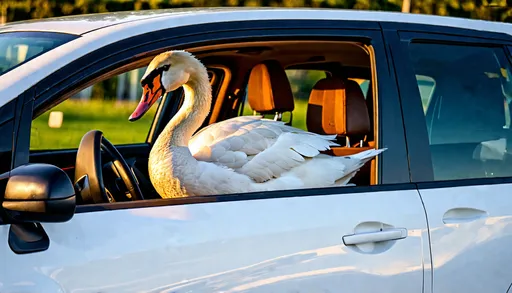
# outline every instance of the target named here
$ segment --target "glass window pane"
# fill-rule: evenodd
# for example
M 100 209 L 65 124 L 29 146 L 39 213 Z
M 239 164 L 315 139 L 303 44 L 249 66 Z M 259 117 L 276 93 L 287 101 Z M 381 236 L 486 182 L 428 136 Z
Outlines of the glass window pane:
M 0 76 L 12 69 L 39 55 L 51 50 L 59 46 L 76 38 L 77 36 L 59 33 L 39 32 L 10 32 L 8 33 L 0 33 Z
M 435 180 L 512 176 L 512 168 L 509 125 L 510 125 L 509 105 L 512 95 L 510 75 L 510 65 L 503 49 L 499 48 L 426 43 L 411 43 L 409 47 L 410 59 L 413 65 L 425 115 L 432 157 Z

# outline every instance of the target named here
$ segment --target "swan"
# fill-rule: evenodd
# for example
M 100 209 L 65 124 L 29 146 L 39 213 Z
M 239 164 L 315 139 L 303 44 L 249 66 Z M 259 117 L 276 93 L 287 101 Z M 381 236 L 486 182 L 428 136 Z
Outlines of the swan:
M 142 117 L 155 102 L 167 92 L 171 92 L 182 86 L 185 94 L 184 101 L 179 111 L 166 126 L 153 145 L 148 160 L 148 170 L 151 182 L 162 198 L 170 198 L 200 195 L 214 195 L 275 190 L 284 190 L 345 185 L 365 163 L 386 149 L 371 149 L 351 156 L 337 157 L 319 153 L 338 145 L 333 141 L 337 135 L 320 135 L 289 126 L 283 122 L 265 119 L 261 116 L 241 116 L 209 125 L 193 135 L 200 127 L 210 111 L 212 99 L 211 88 L 206 67 L 190 52 L 179 50 L 160 53 L 150 63 L 141 80 L 143 91 L 141 100 L 129 118 L 130 121 L 135 121 Z

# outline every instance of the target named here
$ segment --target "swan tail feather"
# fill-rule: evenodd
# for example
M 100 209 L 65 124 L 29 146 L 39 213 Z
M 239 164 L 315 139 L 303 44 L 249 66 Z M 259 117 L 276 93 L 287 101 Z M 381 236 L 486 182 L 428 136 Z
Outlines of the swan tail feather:
M 344 158 L 348 158 L 362 160 L 360 161 L 366 162 L 375 157 L 386 150 L 388 149 L 386 148 L 382 148 L 384 149 L 372 149 L 357 153 L 357 154 L 347 156 L 343 156 Z
M 366 163 L 374 158 L 378 155 L 388 149 L 385 148 L 381 149 L 372 149 L 361 152 L 353 155 L 340 157 L 345 159 L 349 158 L 352 164 L 346 164 L 346 168 L 344 171 L 344 176 L 338 179 L 335 184 L 337 186 L 343 186 L 348 184 L 349 182 Z

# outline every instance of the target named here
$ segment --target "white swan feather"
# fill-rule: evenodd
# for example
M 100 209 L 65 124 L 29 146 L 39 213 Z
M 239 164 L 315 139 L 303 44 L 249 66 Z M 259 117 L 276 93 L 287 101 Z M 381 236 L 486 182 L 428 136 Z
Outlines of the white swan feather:
M 320 135 L 287 126 L 282 122 L 264 119 L 260 116 L 241 116 L 211 125 L 195 135 L 188 144 L 193 156 L 198 160 L 219 164 L 233 169 L 237 172 L 250 176 L 256 182 L 263 182 L 279 176 L 284 172 L 296 167 L 304 161 L 304 157 L 313 157 L 337 144 L 331 141 L 337 136 L 333 135 Z

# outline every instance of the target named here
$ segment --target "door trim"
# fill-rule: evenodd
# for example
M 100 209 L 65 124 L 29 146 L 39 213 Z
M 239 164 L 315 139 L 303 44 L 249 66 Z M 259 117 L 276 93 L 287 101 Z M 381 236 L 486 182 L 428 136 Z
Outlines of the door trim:
M 129 202 L 124 202 L 108 203 L 85 205 L 76 207 L 76 214 L 81 213 L 140 208 L 164 206 L 182 205 L 226 202 L 256 200 L 266 200 L 284 198 L 306 197 L 317 196 L 342 196 L 346 194 L 351 194 L 375 192 L 396 191 L 417 190 L 416 184 L 410 183 L 404 183 L 402 184 L 387 184 L 367 186 L 328 187 L 324 188 L 300 189 L 295 190 L 275 191 L 256 192 L 232 194 L 228 194 L 209 196 L 199 196 L 180 198 L 167 198 Z

